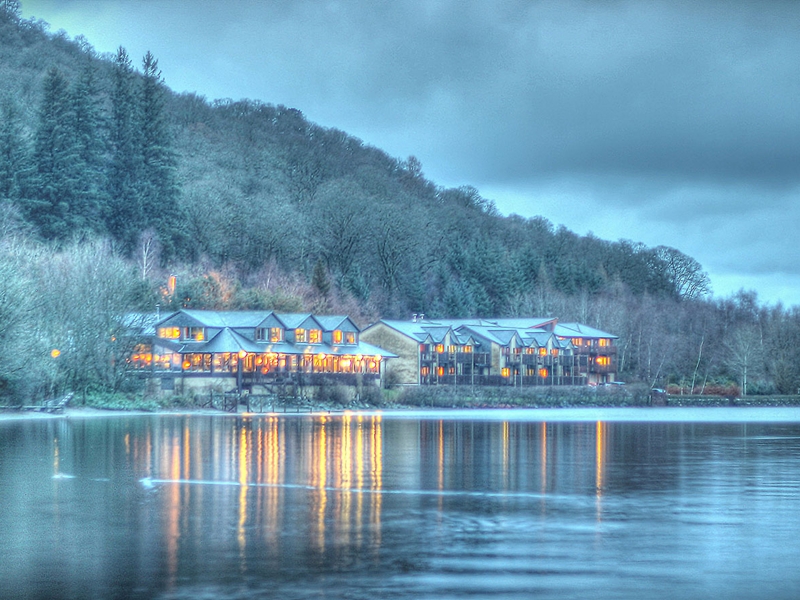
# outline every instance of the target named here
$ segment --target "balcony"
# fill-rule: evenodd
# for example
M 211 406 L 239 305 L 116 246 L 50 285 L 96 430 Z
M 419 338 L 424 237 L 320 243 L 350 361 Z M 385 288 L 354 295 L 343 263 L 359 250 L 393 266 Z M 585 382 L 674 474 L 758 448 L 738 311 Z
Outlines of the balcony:
M 617 346 L 574 346 L 574 352 L 576 355 L 603 356 L 613 356 L 617 354 Z

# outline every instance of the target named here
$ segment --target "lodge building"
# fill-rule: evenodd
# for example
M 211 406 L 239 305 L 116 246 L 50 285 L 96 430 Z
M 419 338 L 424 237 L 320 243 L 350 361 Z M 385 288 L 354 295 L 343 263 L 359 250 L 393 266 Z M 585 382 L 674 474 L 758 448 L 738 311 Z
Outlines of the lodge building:
M 596 385 L 616 380 L 616 336 L 578 323 L 560 323 L 553 318 L 443 319 L 382 320 L 362 330 L 348 317 L 259 311 L 212 311 L 184 309 L 163 317 L 153 318 L 135 334 L 140 338 L 128 362 L 132 370 L 147 378 L 151 390 L 178 394 L 234 391 L 256 393 L 274 392 L 277 386 L 315 386 L 329 384 L 352 386 L 396 384 L 401 385 Z
M 410 321 L 382 320 L 366 328 L 361 334 L 361 339 L 386 349 L 397 355 L 387 366 L 387 376 L 391 382 L 402 385 L 434 385 L 439 384 L 462 385 L 595 385 L 614 381 L 616 376 L 616 336 L 578 323 L 559 323 L 557 319 L 515 318 L 483 319 L 435 319 L 415 318 Z
M 386 359 L 396 355 L 361 340 L 359 329 L 348 316 L 317 316 L 310 314 L 282 314 L 269 311 L 209 311 L 184 309 L 163 318 L 157 318 L 138 334 L 141 338 L 130 359 L 130 368 L 148 378 L 151 388 L 174 393 L 206 393 L 212 391 L 264 392 L 274 390 L 274 386 L 311 386 L 324 384 L 359 385 L 367 384 L 380 385 Z

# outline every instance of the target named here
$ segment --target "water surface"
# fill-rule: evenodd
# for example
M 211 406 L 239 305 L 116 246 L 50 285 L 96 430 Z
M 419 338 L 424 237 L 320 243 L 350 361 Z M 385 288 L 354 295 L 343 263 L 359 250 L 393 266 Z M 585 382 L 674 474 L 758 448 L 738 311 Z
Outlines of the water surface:
M 654 422 L 605 419 L 550 419 L 554 414 L 534 411 L 457 412 L 404 415 L 133 416 L 0 421 L 0 598 L 242 598 L 279 596 L 285 598 L 465 598 L 799 598 L 800 576 L 796 567 L 800 542 L 800 426 L 792 417 L 782 422 L 756 417 L 742 422 L 737 411 L 732 423 L 693 419 Z

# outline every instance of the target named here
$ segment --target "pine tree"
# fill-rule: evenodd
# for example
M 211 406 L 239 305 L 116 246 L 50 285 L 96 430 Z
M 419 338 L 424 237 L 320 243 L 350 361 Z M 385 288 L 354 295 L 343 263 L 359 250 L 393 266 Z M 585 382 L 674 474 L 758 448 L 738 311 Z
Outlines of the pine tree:
M 22 135 L 22 130 L 19 112 L 17 108 L 10 99 L 4 99 L 0 108 L 0 200 L 16 201 L 20 200 L 23 185 L 27 154 Z
M 39 122 L 35 137 L 34 161 L 35 169 L 23 206 L 30 221 L 45 239 L 63 239 L 84 224 L 79 208 L 79 164 L 69 106 L 69 95 L 66 81 L 59 71 L 52 67 L 45 76 L 43 97 L 39 113 Z
M 177 201 L 179 190 L 177 183 L 177 160 L 172 147 L 172 136 L 167 123 L 164 102 L 164 83 L 158 66 L 158 62 L 151 53 L 147 52 L 143 59 L 143 76 L 139 100 L 140 109 L 139 113 L 141 137 L 141 190 L 144 227 L 152 226 L 157 230 L 166 249 L 171 251 L 179 226 Z
M 101 232 L 104 226 L 101 216 L 101 207 L 107 204 L 104 163 L 105 145 L 102 130 L 102 116 L 95 77 L 95 69 L 91 63 L 87 63 L 70 93 L 72 123 L 78 162 L 78 210 L 90 227 Z
M 141 160 L 138 135 L 135 127 L 138 120 L 136 116 L 137 106 L 134 88 L 134 70 L 130 59 L 124 48 L 120 46 L 114 59 L 113 83 L 111 95 L 110 152 L 110 166 L 107 184 L 108 208 L 105 218 L 108 231 L 128 249 L 132 248 L 138 232 L 142 230 L 143 214 L 140 195 L 137 189 L 137 183 Z

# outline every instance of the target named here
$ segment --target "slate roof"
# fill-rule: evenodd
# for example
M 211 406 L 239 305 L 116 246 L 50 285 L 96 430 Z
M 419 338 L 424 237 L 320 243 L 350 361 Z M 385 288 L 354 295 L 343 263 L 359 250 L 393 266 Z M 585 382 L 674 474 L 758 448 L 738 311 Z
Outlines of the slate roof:
M 274 315 L 288 329 L 297 328 L 310 318 L 314 319 L 328 332 L 328 327 L 337 328 L 346 321 L 352 323 L 348 316 L 333 316 L 317 317 L 309 313 L 276 314 L 271 311 L 205 311 L 185 309 L 159 320 L 158 325 L 169 321 L 171 326 L 202 326 L 212 329 L 220 329 L 208 341 L 182 341 L 158 338 L 158 345 L 182 353 L 237 353 L 242 350 L 250 353 L 315 354 L 381 356 L 383 358 L 396 358 L 397 355 L 362 341 L 355 345 L 301 344 L 293 344 L 285 341 L 273 343 L 258 342 L 245 335 L 265 321 L 270 315 Z
M 556 336 L 553 342 L 553 347 L 568 348 L 572 346 L 568 338 L 560 341 L 559 337 L 566 338 L 580 337 L 618 339 L 618 336 L 578 323 L 558 323 L 556 318 L 527 318 L 521 317 L 489 319 L 480 318 L 460 319 L 428 319 L 417 321 L 382 320 L 381 323 L 421 343 L 425 343 L 429 337 L 436 343 L 440 343 L 447 331 L 452 331 L 455 340 L 462 345 L 466 343 L 467 336 L 471 335 L 480 345 L 491 343 L 506 347 L 514 337 L 518 336 L 524 345 L 540 347 L 545 346 L 551 337 Z
M 553 331 L 557 336 L 566 337 L 599 338 L 603 338 L 618 339 L 618 336 L 578 323 L 558 323 Z

